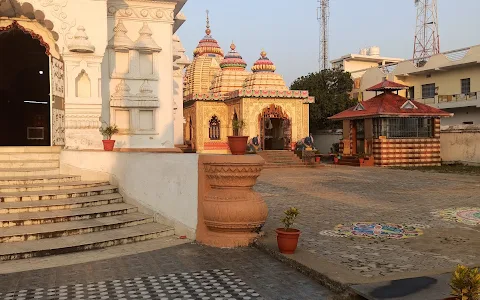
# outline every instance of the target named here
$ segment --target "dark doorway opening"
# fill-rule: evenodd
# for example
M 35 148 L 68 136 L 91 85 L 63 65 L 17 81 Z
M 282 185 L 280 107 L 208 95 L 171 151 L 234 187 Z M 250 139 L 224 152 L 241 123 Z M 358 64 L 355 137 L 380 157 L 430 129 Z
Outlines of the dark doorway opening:
M 50 146 L 50 90 L 49 57 L 44 46 L 30 35 L 15 27 L 14 27 L 6 31 L 0 31 L 0 146 Z
M 272 118 L 266 120 L 265 129 L 265 150 L 285 150 L 285 138 L 283 122 L 285 120 L 278 118 Z

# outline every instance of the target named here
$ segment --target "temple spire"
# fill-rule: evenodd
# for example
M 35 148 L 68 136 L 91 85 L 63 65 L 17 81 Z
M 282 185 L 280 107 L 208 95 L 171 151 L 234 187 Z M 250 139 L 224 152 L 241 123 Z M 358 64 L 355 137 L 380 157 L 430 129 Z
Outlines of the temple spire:
M 209 14 L 209 10 L 206 10 L 206 29 L 205 31 L 207 35 L 210 35 L 211 33 L 210 27 Z

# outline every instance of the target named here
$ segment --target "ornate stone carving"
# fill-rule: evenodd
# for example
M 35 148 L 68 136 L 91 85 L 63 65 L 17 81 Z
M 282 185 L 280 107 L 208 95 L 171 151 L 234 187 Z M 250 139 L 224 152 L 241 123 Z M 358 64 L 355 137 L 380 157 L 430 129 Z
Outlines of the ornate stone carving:
M 63 36 L 65 44 L 68 44 L 66 40 L 72 38 L 70 31 L 76 24 L 76 20 L 69 20 L 67 15 L 63 9 L 68 5 L 68 0 L 40 0 L 40 5 L 44 7 L 52 7 L 51 13 L 60 23 L 60 28 L 56 31 L 58 31 L 59 35 Z
M 65 111 L 60 109 L 52 108 L 52 113 L 53 135 L 52 133 L 53 138 L 52 143 L 54 145 L 65 145 L 65 115 Z
M 152 37 L 152 32 L 150 28 L 149 27 L 147 22 L 144 22 L 142 27 L 139 32 L 140 36 L 138 38 L 135 43 L 135 49 L 136 49 L 143 52 L 161 52 L 162 48 L 158 45 Z
M 100 128 L 101 124 L 99 120 L 101 113 L 97 114 L 68 114 L 66 117 L 66 129 L 96 129 Z
M 114 32 L 114 36 L 110 39 L 109 44 L 108 42 L 109 47 L 113 48 L 116 50 L 120 50 L 127 51 L 134 48 L 134 44 L 133 42 L 126 34 L 128 31 L 124 25 L 122 20 L 119 20 L 117 24 L 114 28 L 113 30 Z
M 130 93 L 131 88 L 126 82 L 125 80 L 120 80 L 115 89 L 115 93 L 112 94 L 110 98 L 110 106 L 115 107 L 159 107 L 159 102 L 157 97 L 153 94 L 153 90 L 146 79 L 141 86 L 139 92 L 135 95 Z
M 95 47 L 91 44 L 83 26 L 78 26 L 76 34 L 74 36 L 73 40 L 69 43 L 68 47 L 69 51 L 73 52 L 86 53 L 91 53 L 95 52 Z
M 238 157 L 232 156 L 213 155 L 203 157 L 203 173 L 206 178 L 206 189 L 201 205 L 202 213 L 199 220 L 204 222 L 208 232 L 204 232 L 198 227 L 197 241 L 211 246 L 222 247 L 234 247 L 250 245 L 258 235 L 258 233 L 265 222 L 268 214 L 268 207 L 259 194 L 252 189 L 263 167 L 264 161 L 260 156 L 255 155 Z
M 127 6 L 120 4 L 113 4 L 107 7 L 108 16 L 112 17 L 121 18 L 126 18 L 134 20 L 147 20 L 154 21 L 173 22 L 174 18 L 174 14 L 173 10 L 169 9 L 155 7 L 135 6 Z

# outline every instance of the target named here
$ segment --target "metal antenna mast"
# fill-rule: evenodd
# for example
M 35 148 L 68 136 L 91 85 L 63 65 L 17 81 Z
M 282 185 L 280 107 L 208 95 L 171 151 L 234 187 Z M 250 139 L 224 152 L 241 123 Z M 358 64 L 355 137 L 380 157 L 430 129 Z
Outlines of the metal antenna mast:
M 319 4 L 317 8 L 317 19 L 319 22 L 320 35 L 319 38 L 319 70 L 329 69 L 329 54 L 328 41 L 329 33 L 328 29 L 329 21 L 329 0 L 317 0 Z
M 437 0 L 414 0 L 417 8 L 416 28 L 415 35 L 413 60 L 417 63 L 424 60 L 422 58 L 428 57 L 440 53 L 440 45 L 438 25 L 438 17 Z

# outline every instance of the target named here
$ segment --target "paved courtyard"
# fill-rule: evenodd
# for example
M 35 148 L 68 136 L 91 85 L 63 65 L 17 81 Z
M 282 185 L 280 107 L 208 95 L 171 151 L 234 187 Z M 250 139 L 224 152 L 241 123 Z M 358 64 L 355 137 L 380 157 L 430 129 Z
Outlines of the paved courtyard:
M 280 220 L 286 207 L 295 206 L 301 210 L 296 227 L 302 230 L 298 252 L 292 258 L 312 268 L 331 275 L 346 283 L 363 283 L 446 272 L 460 264 L 480 264 L 480 176 L 431 173 L 380 168 L 356 168 L 339 166 L 313 169 L 268 169 L 263 171 L 255 187 L 263 196 L 269 207 L 269 217 L 264 228 L 266 235 L 261 241 L 264 245 L 269 244 L 272 250 L 275 246 L 275 228 L 281 227 Z
M 285 300 L 308 299 L 315 300 L 332 299 L 332 294 L 318 283 L 254 248 L 232 249 L 218 249 L 192 244 L 184 244 L 158 250 L 86 263 L 0 275 L 0 299 L 8 300 L 53 299 L 79 300 L 94 299 L 145 299 L 168 300 L 180 299 L 205 300 Z M 63 259 L 67 261 L 76 254 L 69 254 L 50 258 L 54 260 Z M 29 261 L 38 265 L 37 258 Z M 93 251 L 88 253 L 94 255 L 99 252 Z

